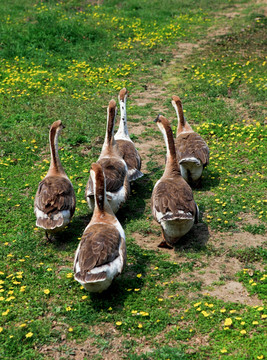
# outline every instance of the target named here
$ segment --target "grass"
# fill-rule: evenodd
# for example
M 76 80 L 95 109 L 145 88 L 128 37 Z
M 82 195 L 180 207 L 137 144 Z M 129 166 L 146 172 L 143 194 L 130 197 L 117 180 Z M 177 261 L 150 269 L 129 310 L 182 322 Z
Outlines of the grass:
M 219 1 L 214 4 L 205 0 L 196 9 L 193 1 L 109 1 L 97 6 L 85 1 L 40 2 L 12 0 L 12 6 L 1 3 L 0 118 L 1 122 L 0 167 L 1 250 L 0 287 L 0 357 L 4 359 L 52 359 L 57 356 L 70 360 L 79 352 L 84 359 L 101 359 L 112 355 L 116 359 L 208 359 L 228 357 L 232 359 L 264 359 L 267 355 L 264 346 L 264 331 L 266 291 L 266 254 L 262 239 L 265 232 L 266 208 L 264 175 L 266 171 L 266 131 L 263 114 L 266 77 L 265 66 L 266 44 L 264 40 L 266 21 L 260 4 L 249 1 Z M 145 176 L 133 186 L 129 201 L 118 214 L 127 236 L 128 263 L 124 274 L 114 282 L 108 294 L 90 295 L 73 280 L 72 267 L 74 253 L 86 225 L 90 219 L 84 193 L 91 163 L 97 159 L 103 142 L 106 122 L 106 105 L 126 85 L 131 95 L 128 102 L 129 127 L 133 130 L 132 136 L 138 147 L 151 144 L 146 155 Z M 159 111 L 172 121 L 174 133 L 176 128 L 175 113 L 170 103 L 171 94 L 181 95 L 187 120 L 207 141 L 211 152 L 210 165 L 205 170 L 202 188 L 194 190 L 194 196 L 200 208 L 201 220 L 194 233 L 190 232 L 173 252 L 159 251 L 156 246 L 160 241 L 160 228 L 151 220 L 150 201 L 153 186 L 162 174 L 165 152 L 161 136 L 152 121 Z M 33 200 L 38 183 L 47 172 L 49 165 L 48 126 L 59 118 L 66 126 L 60 138 L 60 156 L 65 169 L 73 183 L 77 198 L 76 212 L 71 224 L 54 243 L 45 243 L 42 231 L 35 227 Z M 252 304 L 212 296 L 212 289 L 221 289 L 231 281 L 239 282 L 256 303 Z M 247 235 L 248 242 L 238 247 L 236 233 Z M 143 126 L 141 135 L 134 135 L 134 126 Z M 182 54 L 182 43 L 191 50 Z M 221 261 L 221 269 L 217 276 L 216 263 Z M 237 264 L 235 271 L 229 272 L 227 268 Z M 209 285 L 203 278 L 213 275 Z M 230 236 L 232 244 L 225 242 Z

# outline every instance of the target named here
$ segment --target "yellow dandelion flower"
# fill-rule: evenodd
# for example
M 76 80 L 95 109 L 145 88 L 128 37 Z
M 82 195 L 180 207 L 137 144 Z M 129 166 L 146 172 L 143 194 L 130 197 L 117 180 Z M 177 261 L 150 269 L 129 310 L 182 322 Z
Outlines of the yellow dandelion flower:
M 142 277 L 142 274 L 137 274 L 137 277 L 140 278 Z
M 73 274 L 71 273 L 67 273 L 66 276 L 68 278 L 72 278 L 73 276 Z
M 0 327 L 0 333 L 3 331 L 3 327 Z
M 241 330 L 240 332 L 242 335 L 246 334 L 246 330 Z
M 227 353 L 227 349 L 223 348 L 222 350 L 221 348 L 221 353 Z
M 143 325 L 139 323 L 138 326 L 138 328 L 142 328 L 143 326 Z
M 42 291 L 44 292 L 44 293 L 48 295 L 50 292 L 50 290 L 48 289 L 46 289 Z
M 69 332 L 73 332 L 73 328 L 71 326 L 68 330 Z
M 33 333 L 32 332 L 28 332 L 25 336 L 27 338 L 29 338 L 33 336 Z
M 5 312 L 2 312 L 2 316 L 7 316 L 10 311 L 8 308 Z
M 85 295 L 83 297 L 82 295 L 82 300 L 84 300 L 89 296 Z
M 117 321 L 116 324 L 117 326 L 121 326 L 122 324 L 122 322 L 121 321 Z
M 224 324 L 226 326 L 231 326 L 232 324 L 232 319 L 230 318 L 226 318 Z

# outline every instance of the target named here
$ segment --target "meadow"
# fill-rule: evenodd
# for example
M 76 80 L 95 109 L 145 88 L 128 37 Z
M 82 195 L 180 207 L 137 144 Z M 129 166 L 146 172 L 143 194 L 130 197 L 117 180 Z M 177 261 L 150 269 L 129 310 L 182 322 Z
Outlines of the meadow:
M 238 0 L 200 1 L 197 8 L 193 0 L 132 0 L 124 1 L 108 0 L 93 2 L 84 0 L 12 1 L 0 3 L 0 103 L 0 209 L 1 213 L 0 234 L 0 359 L 143 359 L 266 359 L 267 353 L 264 343 L 266 332 L 266 200 L 266 94 L 266 12 L 263 1 Z M 134 184 L 130 198 L 117 215 L 126 233 L 127 265 L 123 274 L 117 278 L 107 292 L 99 295 L 90 295 L 74 281 L 72 269 L 74 254 L 84 229 L 91 219 L 84 194 L 91 163 L 97 160 L 104 139 L 106 123 L 106 108 L 111 97 L 117 100 L 118 91 L 126 85 L 130 95 L 127 102 L 129 130 L 143 160 L 142 170 L 145 175 Z M 175 134 L 177 122 L 170 98 L 173 94 L 180 95 L 188 122 L 206 141 L 210 148 L 210 164 L 204 172 L 202 187 L 194 190 L 194 197 L 200 209 L 200 220 L 174 250 L 158 249 L 162 231 L 151 215 L 150 200 L 153 186 L 163 173 L 165 157 L 164 141 L 153 121 L 159 112 L 170 120 Z M 52 243 L 45 240 L 43 232 L 35 226 L 33 203 L 38 184 L 49 168 L 50 157 L 48 140 L 49 126 L 59 118 L 66 127 L 59 139 L 61 161 L 74 186 L 77 202 L 75 214 L 69 227 Z

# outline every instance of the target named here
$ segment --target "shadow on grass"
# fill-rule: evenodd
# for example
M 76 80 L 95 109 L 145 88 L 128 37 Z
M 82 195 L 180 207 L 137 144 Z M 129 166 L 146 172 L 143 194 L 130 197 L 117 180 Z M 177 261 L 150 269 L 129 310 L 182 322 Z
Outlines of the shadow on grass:
M 51 243 L 55 249 L 55 250 L 62 251 L 62 250 L 66 251 L 73 250 L 75 243 L 75 248 L 78 244 L 78 243 L 77 239 L 82 236 L 84 230 L 90 221 L 91 219 L 91 214 L 87 213 L 89 214 L 84 214 L 76 216 L 74 214 L 74 217 L 68 227 L 62 231 L 58 233 L 56 233 L 55 240 Z
M 209 238 L 210 236 L 209 232 L 208 227 L 205 223 L 199 223 L 194 225 L 192 229 L 184 236 L 181 238 L 175 247 L 175 252 L 188 251 L 193 252 L 191 251 L 197 252 L 201 251 L 205 249 Z
M 206 191 L 211 189 L 212 188 L 217 187 L 220 183 L 220 175 L 218 171 L 212 171 L 208 169 L 210 168 L 205 168 L 203 172 L 203 176 L 201 181 L 201 185 L 197 188 L 192 189 L 195 191 Z
M 120 209 L 116 215 L 122 226 L 124 228 L 129 220 L 135 220 L 139 219 L 143 217 L 146 206 L 146 199 L 150 199 L 151 197 L 153 187 L 153 183 L 148 175 L 144 175 L 143 177 L 134 182 L 131 186 L 131 194 L 125 205 Z

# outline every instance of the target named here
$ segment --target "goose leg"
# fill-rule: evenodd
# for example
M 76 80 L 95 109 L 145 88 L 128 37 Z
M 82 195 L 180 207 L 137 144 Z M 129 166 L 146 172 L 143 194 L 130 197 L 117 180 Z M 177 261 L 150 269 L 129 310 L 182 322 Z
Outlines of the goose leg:
M 162 235 L 163 239 L 159 245 L 157 246 L 161 248 L 173 249 L 174 248 L 166 243 L 168 242 L 166 242 L 163 230 L 162 231 Z

